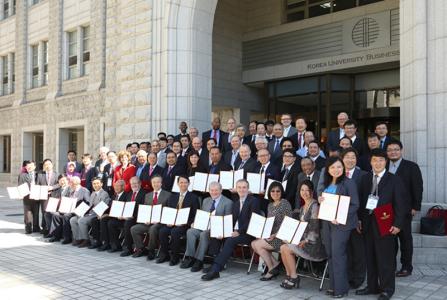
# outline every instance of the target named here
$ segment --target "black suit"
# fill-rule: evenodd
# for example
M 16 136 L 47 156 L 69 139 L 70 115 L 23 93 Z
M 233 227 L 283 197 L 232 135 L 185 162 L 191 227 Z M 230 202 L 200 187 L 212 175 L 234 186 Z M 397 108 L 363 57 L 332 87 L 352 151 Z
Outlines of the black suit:
M 93 192 L 93 188 L 92 183 L 93 178 L 97 177 L 98 175 L 98 169 L 93 166 L 86 172 L 85 176 L 84 176 L 83 171 L 84 173 L 84 165 L 83 168 L 81 172 L 81 177 L 83 177 L 85 177 L 83 179 L 81 178 L 81 185 L 86 188 L 91 192 L 89 193 Z
M 275 137 L 274 136 L 270 142 L 269 141 L 268 148 L 269 153 L 270 151 L 271 157 L 271 161 L 277 165 L 283 164 L 282 163 L 282 150 L 280 146 L 280 144 L 282 140 L 282 138 L 278 139 L 279 141 L 277 145 L 277 138 Z
M 318 158 L 313 162 L 315 162 L 315 166 L 316 170 L 320 171 L 324 168 L 326 163 L 326 159 L 320 156 L 318 156 Z
M 301 144 L 299 144 L 299 132 L 294 133 L 293 135 L 289 137 L 292 141 L 293 145 L 295 149 L 300 149 L 303 145 L 304 147 L 304 135 L 305 131 L 301 133 Z
M 77 161 L 75 161 L 75 168 L 74 172 L 81 173 L 83 166 L 82 164 Z M 63 168 L 63 173 L 66 174 L 67 170 L 67 166 L 69 162 L 66 162 Z
M 39 201 L 31 200 L 28 195 L 23 198 L 24 216 L 24 222 L 27 230 L 36 232 L 40 232 L 39 221 L 39 205 L 40 205 Z M 33 174 L 25 173 L 20 174 L 18 178 L 18 185 L 26 183 L 30 187 L 32 182 L 35 185 L 37 173 L 34 172 Z
M 311 182 L 313 183 L 314 189 L 314 197 L 316 200 L 321 193 L 318 189 L 318 185 L 320 178 L 320 176 L 323 176 L 323 174 L 321 174 L 321 172 L 315 169 L 311 178 Z M 298 185 L 299 187 L 302 183 L 304 181 L 308 179 L 307 175 L 303 172 L 302 172 L 298 174 Z M 301 207 L 300 202 L 301 198 L 299 194 L 299 191 L 297 191 L 297 203 L 295 204 L 295 208 L 299 208 Z
M 330 131 L 328 135 L 327 149 L 328 151 L 335 150 L 339 148 L 340 134 L 340 128 L 337 128 L 337 129 Z
M 162 189 L 171 192 L 172 188 L 175 183 L 174 182 L 176 176 L 185 175 L 186 173 L 186 169 L 184 165 L 175 164 L 172 169 L 173 170 L 169 171 L 169 166 L 167 165 L 162 174 Z
M 235 163 L 234 170 L 244 169 L 244 178 L 246 178 L 247 171 L 248 172 L 254 172 L 254 170 L 257 166 L 257 161 L 251 157 L 249 158 L 244 162 L 242 160 L 239 155 L 239 160 Z
M 231 166 L 231 162 L 233 154 L 233 149 L 229 149 L 223 156 L 223 159 L 225 163 Z M 238 152 L 234 161 L 234 165 L 235 165 L 241 161 L 239 154 Z
M 112 247 L 120 248 L 119 237 L 120 231 L 123 227 L 124 239 L 124 245 L 129 251 L 133 251 L 132 250 L 133 241 L 130 229 L 132 226 L 136 224 L 137 213 L 139 204 L 143 204 L 146 193 L 144 189 L 141 188 L 135 196 L 134 199 L 135 203 L 136 201 L 133 217 L 125 220 L 121 220 L 114 218 L 110 218 L 108 225 L 109 239 Z M 128 202 L 132 201 L 133 193 L 132 191 L 126 195 L 125 202 Z M 124 199 L 120 199 L 121 202 Z
M 113 184 L 114 170 L 117 166 L 116 164 L 114 168 L 110 163 L 106 165 L 105 164 L 104 170 L 102 174 L 102 177 L 103 189 L 107 192 L 112 199 L 114 197 L 114 193 Z
M 230 165 L 226 163 L 221 159 L 218 164 L 214 165 L 214 164 L 208 166 L 207 171 L 210 174 L 220 174 L 220 171 L 230 171 L 234 169 Z
M 97 226 L 99 226 L 100 236 L 100 242 L 108 246 L 110 245 L 110 237 L 108 223 L 113 220 L 117 220 L 114 218 L 108 217 L 109 210 L 105 210 L 103 217 L 99 220 L 99 224 L 96 222 L 92 222 L 92 227 Z M 114 195 L 111 199 L 110 206 L 111 206 L 112 201 L 119 201 L 126 202 L 129 195 L 125 192 L 123 192 L 118 199 L 118 195 Z M 99 229 L 97 228 L 92 228 L 93 231 L 97 231 Z M 113 246 L 118 248 L 121 246 L 119 245 L 113 245 Z
M 189 137 L 189 134 L 188 133 L 182 134 L 184 133 L 181 133 L 175 136 L 174 137 L 174 141 L 180 141 L 181 137 L 186 136 L 184 137 Z
M 373 174 L 370 172 L 362 177 L 359 191 L 360 199 L 360 213 L 362 224 L 362 232 L 365 238 L 366 255 L 367 263 L 367 285 L 369 290 L 374 291 L 382 291 L 388 293 L 390 296 L 394 294 L 395 288 L 395 279 L 396 261 L 395 257 L 396 245 L 396 237 L 393 235 L 380 236 L 378 226 L 374 214 L 370 214 L 370 211 L 366 209 L 366 205 L 368 197 L 372 190 Z M 394 212 L 394 218 L 393 227 L 402 228 L 408 213 L 409 207 L 405 200 L 407 196 L 402 181 L 398 176 L 385 172 L 378 185 L 378 195 L 379 199 L 377 207 L 390 203 L 392 204 Z
M 225 132 L 219 129 L 217 130 L 219 133 L 219 137 L 217 142 L 217 146 L 221 149 L 223 149 L 224 145 L 224 144 L 228 138 L 228 133 Z M 212 130 L 209 130 L 202 133 L 202 143 L 203 148 L 206 148 L 206 144 L 208 140 L 212 138 Z
M 227 238 L 226 237 L 224 245 L 220 253 L 216 257 L 212 266 L 212 271 L 217 272 L 221 271 L 227 262 L 229 258 L 238 244 L 245 244 L 250 245 L 251 241 L 255 239 L 251 236 L 246 234 L 252 213 L 260 214 L 260 205 L 259 200 L 255 197 L 248 195 L 244 202 L 242 209 L 240 207 L 240 201 L 238 198 L 233 205 L 233 226 L 235 226 L 237 221 L 238 229 L 233 230 L 238 232 L 240 236 Z
M 169 256 L 169 248 L 171 251 L 171 259 L 176 259 L 180 250 L 180 245 L 181 237 L 186 235 L 186 232 L 190 226 L 194 221 L 196 211 L 200 206 L 198 197 L 192 192 L 187 192 L 185 195 L 182 206 L 181 208 L 185 208 L 190 207 L 190 211 L 187 225 L 177 226 L 172 226 L 162 225 L 159 230 L 160 250 L 160 255 L 164 255 Z M 177 208 L 179 201 L 180 193 L 173 193 L 169 198 L 167 202 L 167 206 L 173 208 Z M 171 236 L 171 239 L 168 237 Z
M 380 142 L 380 146 L 379 147 L 385 150 L 386 150 L 388 145 L 393 141 L 397 140 L 396 139 L 392 137 L 387 135 L 387 136 L 384 137 L 384 141 L 381 140 Z
M 357 135 L 355 140 L 352 144 L 352 147 L 356 149 L 358 153 L 359 156 L 363 155 L 366 151 L 366 146 L 363 140 Z
M 299 175 L 301 171 L 301 167 L 299 161 L 297 160 L 290 168 L 290 170 L 286 171 L 286 169 L 282 170 L 280 176 L 280 181 L 285 182 L 283 181 L 287 181 L 284 198 L 288 200 L 292 208 L 295 208 L 296 203 L 296 199 L 298 187 L 298 175 Z
M 153 169 L 151 174 L 149 174 L 150 172 L 150 165 L 146 164 L 141 173 L 139 179 L 140 177 L 141 183 L 141 187 L 147 192 L 148 192 L 152 191 L 152 187 L 150 181 L 153 176 L 158 175 L 162 175 L 164 169 L 158 165 L 156 165 Z
M 402 160 L 395 174 L 402 180 L 405 189 L 408 196 L 409 197 L 404 199 L 407 200 L 407 205 L 410 210 L 413 209 L 420 212 L 421 207 L 423 188 L 423 181 L 421 172 L 419 167 L 415 162 L 403 159 Z M 411 272 L 413 268 L 412 264 L 413 248 L 413 242 L 411 226 L 412 218 L 411 211 L 408 211 L 405 221 L 400 233 L 398 235 L 401 253 L 401 259 L 402 269 L 406 270 Z

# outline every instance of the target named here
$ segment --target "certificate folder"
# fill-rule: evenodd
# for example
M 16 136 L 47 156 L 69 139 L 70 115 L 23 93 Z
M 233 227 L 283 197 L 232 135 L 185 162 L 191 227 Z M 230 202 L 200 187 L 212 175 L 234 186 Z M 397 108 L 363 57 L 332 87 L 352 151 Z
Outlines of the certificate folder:
M 217 174 L 210 174 L 198 172 L 196 172 L 194 177 L 193 188 L 194 191 L 207 192 L 209 192 L 209 184 L 212 182 L 219 182 L 219 175 Z
M 256 238 L 260 238 L 265 239 L 269 238 L 271 235 L 272 230 L 275 218 L 276 217 L 272 217 L 266 218 L 262 216 L 255 213 L 252 213 L 247 231 L 247 234 L 252 236 Z
M 222 171 L 220 172 L 219 181 L 222 185 L 222 189 L 229 190 L 235 188 L 236 184 L 236 182 L 244 177 L 244 171 L 242 168 L 241 170 L 233 171 Z
M 188 221 L 190 211 L 190 207 L 179 209 L 177 209 L 169 207 L 163 207 L 160 224 L 161 223 L 162 224 L 179 226 L 184 225 L 186 225 Z
M 204 231 L 208 230 L 210 226 L 210 221 L 211 213 L 203 210 L 197 210 L 196 213 L 193 225 L 192 227 L 199 230 Z
M 32 184 L 34 185 L 31 185 L 30 194 L 30 199 L 37 200 L 47 200 L 48 198 L 48 186 L 44 186 L 36 185 Z
M 177 183 L 178 183 L 178 180 L 179 176 L 175 176 L 174 183 L 172 188 L 172 192 L 179 193 L 180 193 L 179 187 Z M 195 176 L 190 176 L 189 179 L 190 182 L 188 187 L 188 191 L 192 192 L 193 191 L 194 177 Z
M 93 210 L 97 215 L 97 216 L 101 217 L 104 213 L 109 207 L 104 201 L 102 201 L 96 205 L 93 209 Z
M 383 205 L 374 209 L 374 213 L 379 230 L 379 232 L 381 236 L 385 236 L 391 234 L 390 230 L 393 225 L 394 219 L 394 212 L 391 203 L 390 203 Z
M 30 194 L 30 190 L 28 184 L 26 183 L 24 183 L 16 187 L 7 187 L 7 189 L 8 195 L 10 199 L 22 199 Z
M 120 201 L 114 200 L 116 201 L 112 201 L 112 204 L 109 215 L 110 217 L 121 218 L 128 218 L 133 217 L 134 210 L 135 208 L 136 202 L 126 202 Z
M 81 202 L 76 208 L 74 211 L 75 214 L 79 217 L 84 217 L 86 213 L 90 210 L 90 206 L 84 202 Z
M 298 245 L 301 240 L 306 228 L 307 228 L 308 222 L 302 222 L 287 216 L 286 215 L 275 237 L 281 240 L 286 241 L 290 244 Z
M 322 193 L 323 198 L 324 196 L 324 201 L 321 202 L 319 210 L 318 219 L 329 221 L 336 221 L 341 224 L 346 225 L 347 217 L 349 210 L 350 201 L 350 197 L 346 196 L 327 193 Z
M 230 237 L 232 236 L 233 228 L 233 217 L 232 215 L 222 216 L 218 216 L 212 215 L 210 218 L 210 237 L 215 238 L 221 238 L 219 237 L 225 238 Z
M 156 205 L 139 205 L 138 210 L 137 223 L 150 224 L 152 224 L 159 223 L 161 219 L 162 205 L 163 204 L 160 204 Z
M 59 204 L 60 200 L 57 198 L 50 197 L 47 204 L 46 211 L 46 212 L 50 212 L 53 213 L 57 212 L 57 211 Z
M 74 212 L 78 199 L 76 198 L 62 197 L 60 203 L 59 208 L 59 212 L 62 213 L 70 213 Z
M 250 192 L 255 194 L 259 194 L 263 191 L 261 182 L 263 177 L 261 174 L 257 173 L 247 173 L 247 180 L 249 183 L 249 188 Z

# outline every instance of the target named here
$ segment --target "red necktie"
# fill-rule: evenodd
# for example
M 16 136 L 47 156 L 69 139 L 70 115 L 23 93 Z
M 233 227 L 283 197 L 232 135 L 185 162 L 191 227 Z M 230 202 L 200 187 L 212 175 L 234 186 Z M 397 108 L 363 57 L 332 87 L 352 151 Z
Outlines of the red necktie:
M 213 137 L 216 141 L 217 139 L 217 135 L 216 130 L 213 130 L 213 134 L 212 139 Z
M 302 138 L 302 133 L 299 133 L 298 142 L 298 148 L 301 148 Z
M 349 177 L 350 173 L 348 169 L 346 172 L 346 177 L 351 178 Z
M 153 205 L 157 205 L 158 201 L 158 195 L 157 197 L 158 192 L 154 192 L 153 203 Z
M 151 176 L 153 171 L 153 167 L 151 166 L 150 165 L 149 176 Z
M 133 192 L 131 200 L 131 202 L 134 202 L 135 201 L 136 193 L 137 192 Z

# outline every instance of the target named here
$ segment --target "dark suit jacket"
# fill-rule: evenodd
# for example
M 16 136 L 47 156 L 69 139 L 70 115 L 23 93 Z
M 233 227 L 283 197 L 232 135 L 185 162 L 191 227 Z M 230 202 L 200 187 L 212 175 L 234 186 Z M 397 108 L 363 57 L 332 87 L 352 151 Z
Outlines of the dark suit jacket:
M 158 175 L 162 175 L 164 169 L 161 167 L 157 165 L 155 167 L 153 170 L 151 175 L 149 175 L 150 165 L 148 164 L 146 164 L 141 173 L 139 179 L 140 177 L 141 183 L 141 187 L 147 192 L 153 191 L 152 190 L 151 182 L 150 181 L 153 176 Z
M 320 181 L 321 172 L 315 169 L 311 180 L 313 184 L 314 188 L 314 197 L 316 200 L 318 195 L 319 197 L 318 185 L 319 179 Z M 300 186 L 303 181 L 308 179 L 304 172 L 302 172 L 298 174 L 298 186 Z M 297 198 L 299 201 L 300 197 L 299 192 L 297 189 Z M 298 202 L 295 206 L 295 208 L 296 208 L 300 207 Z
M 301 147 L 302 146 L 298 144 L 298 132 L 294 133 L 292 136 L 288 137 L 292 140 L 293 146 L 294 144 L 295 149 L 300 149 Z M 304 132 L 302 135 L 302 140 L 303 140 L 302 144 L 304 145 Z
M 361 169 L 367 172 L 370 172 L 372 169 L 370 162 L 371 156 L 370 150 L 367 150 L 362 156 L 361 155 L 357 164 Z
M 176 176 L 185 175 L 186 175 L 186 170 L 184 166 L 182 165 L 175 164 L 170 173 L 168 175 L 169 170 L 169 166 L 167 165 L 165 169 L 163 170 L 162 177 L 163 182 L 162 183 L 162 189 L 171 192 L 174 182 Z
M 223 155 L 223 159 L 225 163 L 231 166 L 231 161 L 233 152 L 232 149 L 230 149 Z M 239 154 L 237 154 L 236 157 L 234 164 L 236 165 L 237 163 L 241 161 Z
M 285 173 L 285 170 L 281 171 L 280 177 L 280 181 L 286 181 L 287 179 L 287 184 L 285 192 L 284 198 L 288 200 L 292 207 L 293 208 L 295 208 L 297 191 L 298 187 L 298 176 L 301 171 L 301 167 L 298 161 L 295 161 L 295 162 L 291 167 L 286 177 L 284 177 Z
M 335 227 L 339 230 L 348 231 L 352 230 L 357 227 L 358 223 L 358 214 L 357 214 L 359 207 L 359 195 L 355 181 L 348 178 L 344 178 L 342 182 L 337 185 L 336 195 L 341 195 L 348 196 L 351 198 L 350 201 L 349 209 L 347 218 L 346 225 L 339 225 Z
M 269 142 L 268 147 L 268 151 L 270 152 L 271 156 L 271 161 L 278 165 L 282 164 L 282 151 L 279 144 L 277 148 L 276 147 L 276 151 L 274 151 L 276 142 L 276 137 L 273 137 L 271 141 Z
M 98 173 L 98 170 L 93 165 L 87 172 L 85 176 L 85 181 L 81 180 L 81 184 L 91 192 L 93 191 L 93 189 L 92 182 L 93 178 L 97 177 Z M 81 172 L 81 176 L 82 175 L 83 169 Z
M 397 176 L 388 172 L 385 172 L 378 185 L 378 193 L 379 199 L 377 207 L 390 203 L 392 204 L 394 212 L 394 219 L 393 226 L 401 229 L 410 210 L 410 206 L 404 198 L 408 197 L 401 179 Z M 360 207 L 361 211 L 360 213 L 363 229 L 363 233 L 367 231 L 372 222 L 376 222 L 373 214 L 369 215 L 369 210 L 366 209 L 367 200 L 372 188 L 373 174 L 371 171 L 361 178 L 361 184 L 359 192 L 360 200 Z
M 220 171 L 229 171 L 233 170 L 231 166 L 232 165 L 230 165 L 226 163 L 221 159 L 218 164 L 214 166 L 214 168 L 211 167 L 213 166 L 208 166 L 207 171 L 208 173 L 213 174 L 220 174 Z
M 359 156 L 363 155 L 366 151 L 366 146 L 364 141 L 357 135 L 355 140 L 352 144 L 352 147 L 356 149 L 358 153 Z
M 259 199 L 251 195 L 248 195 L 243 204 L 242 210 L 240 209 L 240 205 L 239 196 L 233 205 L 233 227 L 238 221 L 238 230 L 239 234 L 245 234 L 248 228 L 248 227 L 252 213 L 260 214 L 260 204 Z
M 200 164 L 206 169 L 208 169 L 209 163 L 209 153 L 206 147 L 204 148 L 202 148 L 202 150 L 200 154 Z
M 52 171 L 51 175 L 50 182 L 47 182 L 47 174 L 44 170 L 44 172 L 40 173 L 37 174 L 37 178 L 36 182 L 38 185 L 47 186 L 51 186 L 53 189 L 54 190 L 58 188 L 59 187 L 58 180 L 58 173 L 54 171 Z
M 418 165 L 413 162 L 408 160 L 402 159 L 400 164 L 395 175 L 399 176 L 408 194 L 409 198 L 408 197 L 410 209 L 414 209 L 420 211 L 421 207 L 423 188 L 423 181 L 421 171 Z
M 327 148 L 326 146 L 327 151 L 334 150 L 339 148 L 340 134 L 340 128 L 338 128 L 329 132 L 328 137 Z
M 31 184 L 32 183 L 36 183 L 37 173 L 38 172 L 34 172 L 34 176 L 32 176 L 27 173 L 21 173 L 18 178 L 18 185 L 20 185 L 24 183 L 27 183 L 30 188 Z M 25 196 L 24 199 L 29 199 L 29 195 L 27 196 Z
M 199 209 L 200 205 L 198 197 L 193 193 L 191 192 L 187 192 L 183 201 L 182 209 L 183 208 L 191 207 L 190 211 L 187 225 L 189 226 L 193 223 L 197 209 Z M 178 203 L 180 194 L 178 193 L 172 193 L 167 202 L 167 206 L 173 208 L 177 208 Z
M 228 133 L 225 132 L 219 129 L 219 136 L 218 147 L 222 149 L 223 149 L 225 141 L 228 139 Z M 209 130 L 202 133 L 202 147 L 205 148 L 206 148 L 206 144 L 209 139 L 211 138 L 211 134 L 212 130 Z
M 318 157 L 315 161 L 315 166 L 316 170 L 321 171 L 321 169 L 325 167 L 326 161 L 326 159 L 320 156 L 318 156 Z
M 190 137 L 189 136 L 189 135 L 188 133 L 184 134 L 181 133 L 175 136 L 174 137 L 174 141 L 180 141 L 181 137 L 186 136 Z
M 385 135 L 385 140 L 383 144 L 383 148 L 382 149 L 386 150 L 388 145 L 390 145 L 388 144 L 392 142 L 390 141 L 395 141 L 396 139 L 388 135 L 386 137 Z
M 146 192 L 144 189 L 140 188 L 135 197 L 135 200 L 136 204 L 134 210 L 133 217 L 137 219 L 137 215 L 138 209 L 139 204 L 144 204 L 144 203 Z M 132 191 L 127 194 L 127 199 L 124 201 L 129 202 L 132 200 L 133 191 Z
M 264 184 L 263 189 L 265 189 L 267 184 L 268 179 L 277 180 L 277 181 L 281 181 L 280 174 L 280 168 L 271 162 L 270 163 L 265 171 L 265 180 Z M 255 173 L 259 173 L 261 169 L 262 165 L 258 162 L 258 163 L 254 169 L 253 172 Z

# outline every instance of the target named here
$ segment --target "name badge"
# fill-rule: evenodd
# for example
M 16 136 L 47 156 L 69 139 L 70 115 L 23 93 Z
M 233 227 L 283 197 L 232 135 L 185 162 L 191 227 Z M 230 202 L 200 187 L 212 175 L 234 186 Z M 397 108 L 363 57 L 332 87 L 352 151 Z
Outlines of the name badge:
M 107 186 L 110 187 L 112 186 L 112 178 L 109 177 L 107 180 Z
M 377 196 L 373 195 L 369 195 L 368 198 L 367 204 L 366 205 L 366 209 L 373 210 L 376 208 L 378 203 L 379 199 Z

